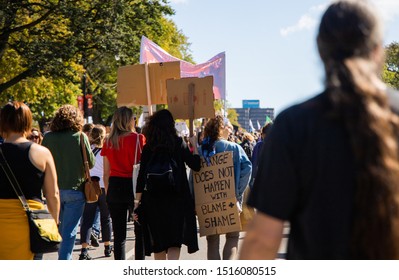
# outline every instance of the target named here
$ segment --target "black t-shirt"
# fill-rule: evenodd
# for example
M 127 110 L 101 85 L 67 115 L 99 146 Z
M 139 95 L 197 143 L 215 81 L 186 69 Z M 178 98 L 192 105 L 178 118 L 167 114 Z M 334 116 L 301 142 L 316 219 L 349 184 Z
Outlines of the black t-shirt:
M 344 127 L 344 121 L 329 114 L 330 110 L 330 103 L 326 92 L 311 99 L 291 107 L 279 114 L 264 146 L 259 159 L 259 168 L 253 189 L 249 198 L 248 204 L 256 208 L 261 212 L 282 220 L 290 222 L 290 232 L 287 250 L 287 259 L 352 259 L 349 251 L 353 218 L 354 199 L 356 184 L 354 159 L 348 135 Z M 393 112 L 399 113 L 399 93 L 388 90 L 387 95 Z
M 248 204 L 273 217 L 290 222 L 290 232 L 286 259 L 350 259 L 349 248 L 355 184 L 354 162 L 348 136 L 341 120 L 332 118 L 326 112 L 330 110 L 327 95 L 323 93 L 305 102 L 287 109 L 276 118 L 274 125 L 261 153 L 258 172 Z

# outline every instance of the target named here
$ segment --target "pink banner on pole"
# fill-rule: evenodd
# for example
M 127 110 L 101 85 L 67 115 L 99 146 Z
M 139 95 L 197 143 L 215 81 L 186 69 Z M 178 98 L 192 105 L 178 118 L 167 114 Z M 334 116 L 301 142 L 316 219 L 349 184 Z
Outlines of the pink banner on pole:
M 181 77 L 197 77 L 201 78 L 207 76 L 214 76 L 214 81 L 213 90 L 215 99 L 225 99 L 225 52 L 220 53 L 213 57 L 211 59 L 204 63 L 194 65 L 192 64 L 172 56 L 156 44 L 144 36 L 142 36 L 141 44 L 140 57 L 140 63 L 152 63 L 163 62 L 180 61 Z

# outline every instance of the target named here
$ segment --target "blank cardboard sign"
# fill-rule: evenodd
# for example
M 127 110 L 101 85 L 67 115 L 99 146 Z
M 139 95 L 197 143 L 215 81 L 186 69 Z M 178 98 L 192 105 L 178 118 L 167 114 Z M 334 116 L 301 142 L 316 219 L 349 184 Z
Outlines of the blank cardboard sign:
M 191 113 L 193 109 L 193 119 L 202 118 L 211 118 L 215 116 L 214 105 L 213 82 L 213 76 L 208 76 L 203 78 L 197 78 L 197 77 L 168 80 L 167 79 L 168 102 L 168 108 L 176 119 L 189 119 L 192 117 Z M 189 86 L 190 84 L 194 85 L 193 108 L 190 108 L 190 103 Z
M 174 62 L 154 63 L 148 64 L 148 71 L 150 90 L 150 94 L 151 100 L 148 100 L 147 95 L 146 77 L 145 64 L 132 65 L 120 67 L 117 74 L 117 103 L 118 107 L 123 106 L 147 105 L 162 104 L 167 104 L 167 99 L 166 80 L 171 79 L 176 79 L 180 78 L 180 64 L 179 60 Z

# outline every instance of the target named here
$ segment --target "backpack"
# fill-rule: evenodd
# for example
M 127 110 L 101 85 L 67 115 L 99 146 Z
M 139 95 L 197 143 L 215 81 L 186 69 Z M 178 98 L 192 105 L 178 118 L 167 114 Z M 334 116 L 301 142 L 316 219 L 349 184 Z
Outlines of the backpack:
M 152 156 L 149 161 L 146 168 L 146 174 L 145 189 L 152 195 L 157 196 L 167 194 L 175 193 L 180 191 L 181 186 L 179 178 L 179 169 L 176 160 L 172 158 L 172 157 L 168 151 L 154 151 Z

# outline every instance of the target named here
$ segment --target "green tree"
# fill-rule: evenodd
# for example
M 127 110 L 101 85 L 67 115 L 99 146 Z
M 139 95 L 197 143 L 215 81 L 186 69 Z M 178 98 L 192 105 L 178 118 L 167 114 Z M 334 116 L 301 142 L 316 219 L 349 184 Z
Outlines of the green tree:
M 398 42 L 394 42 L 386 46 L 385 50 L 386 56 L 386 62 L 384 66 L 384 69 L 382 77 L 384 82 L 396 89 L 399 89 L 399 44 Z
M 236 110 L 232 108 L 229 108 L 228 110 L 228 114 L 227 116 L 231 123 L 234 125 L 241 127 L 241 126 L 238 122 L 238 115 Z
M 165 0 L 122 0 L 116 1 L 94 0 L 1 0 L 0 5 L 0 101 L 4 102 L 12 98 L 22 100 L 32 105 L 39 104 L 36 114 L 47 115 L 64 102 L 76 104 L 76 97 L 81 94 L 82 77 L 85 72 L 88 93 L 93 94 L 95 119 L 102 120 L 115 110 L 116 82 L 116 74 L 119 66 L 138 63 L 139 59 L 141 35 L 145 35 L 170 51 L 176 56 L 190 60 L 187 39 L 167 17 L 175 13 Z

